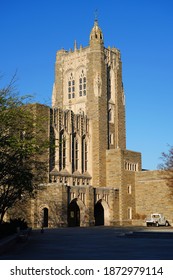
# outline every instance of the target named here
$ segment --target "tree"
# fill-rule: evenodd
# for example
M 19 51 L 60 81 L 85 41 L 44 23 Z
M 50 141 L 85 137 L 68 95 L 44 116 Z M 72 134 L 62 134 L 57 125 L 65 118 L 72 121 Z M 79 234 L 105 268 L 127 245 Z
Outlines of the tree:
M 12 79 L 11 83 L 4 88 L 0 89 L 0 224 L 2 223 L 4 216 L 8 209 L 15 205 L 21 198 L 23 196 L 27 194 L 32 195 L 36 191 L 40 184 L 46 182 L 48 171 L 48 153 L 49 145 L 47 129 L 48 116 L 46 112 L 50 111 L 45 106 L 41 106 L 42 110 L 37 110 L 38 104 L 27 104 L 27 97 L 19 97 L 14 91 L 14 79 Z
M 166 181 L 167 181 L 167 185 L 172 188 L 171 189 L 171 190 L 173 194 L 173 146 L 169 146 L 169 149 L 167 153 L 163 152 L 161 158 L 162 162 L 163 163 L 159 165 L 159 168 L 162 170 L 167 172 L 164 172 Z

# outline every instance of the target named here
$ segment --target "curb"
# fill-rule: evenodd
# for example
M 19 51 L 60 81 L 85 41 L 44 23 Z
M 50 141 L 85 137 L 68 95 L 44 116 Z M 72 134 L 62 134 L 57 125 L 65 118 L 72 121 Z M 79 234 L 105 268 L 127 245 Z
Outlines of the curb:
M 146 232 L 130 232 L 126 233 L 122 236 L 118 236 L 120 237 L 133 238 L 145 238 L 162 239 L 173 239 L 173 232 L 164 232 L 154 231 L 156 232 L 152 231 L 150 232 L 144 231 Z

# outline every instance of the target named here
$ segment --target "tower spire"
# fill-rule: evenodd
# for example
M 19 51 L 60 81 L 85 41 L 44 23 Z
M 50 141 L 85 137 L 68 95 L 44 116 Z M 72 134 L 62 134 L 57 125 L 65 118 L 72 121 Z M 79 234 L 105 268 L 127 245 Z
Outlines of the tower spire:
M 90 46 L 93 42 L 95 45 L 95 43 L 103 45 L 103 34 L 101 29 L 100 28 L 98 24 L 98 13 L 96 9 L 95 11 L 95 16 L 94 25 L 91 31 L 90 36 Z
M 98 10 L 96 9 L 94 14 L 95 16 L 95 17 L 94 21 L 97 22 L 98 22 Z
M 74 44 L 74 51 L 78 50 L 77 49 L 77 43 L 75 39 Z

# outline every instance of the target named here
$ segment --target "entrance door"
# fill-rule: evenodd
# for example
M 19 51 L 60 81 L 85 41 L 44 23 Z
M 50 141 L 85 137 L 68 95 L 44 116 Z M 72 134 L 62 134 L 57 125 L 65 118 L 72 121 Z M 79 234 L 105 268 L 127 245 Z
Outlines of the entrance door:
M 104 225 L 104 209 L 100 201 L 98 201 L 95 206 L 94 211 L 95 222 L 95 226 L 99 226 Z
M 68 209 L 68 225 L 69 227 L 73 227 L 80 226 L 80 210 L 78 205 L 77 204 L 76 200 L 74 200 L 69 204 Z
M 44 208 L 43 211 L 43 227 L 48 227 L 48 208 Z

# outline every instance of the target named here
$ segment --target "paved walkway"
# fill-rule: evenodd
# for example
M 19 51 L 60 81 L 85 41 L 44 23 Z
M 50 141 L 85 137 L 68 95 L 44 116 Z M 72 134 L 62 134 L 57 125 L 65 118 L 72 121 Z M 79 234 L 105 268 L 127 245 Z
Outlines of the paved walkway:
M 108 260 L 127 260 L 155 259 L 159 260 L 173 259 L 173 229 L 167 229 L 164 228 L 154 229 L 156 233 L 152 234 L 153 229 L 140 228 L 124 228 L 102 227 L 94 227 L 90 228 L 69 228 L 47 229 L 42 233 L 38 230 L 33 230 L 31 235 L 27 241 L 23 242 L 17 243 L 13 250 L 1 255 L 0 259 L 9 260 L 7 259 L 16 260 L 41 260 L 45 259 L 50 260 L 50 259 L 55 260 L 99 260 L 103 259 Z M 150 235 L 144 234 L 143 231 L 145 231 L 150 232 Z M 132 231 L 140 233 L 133 235 Z M 163 233 L 166 230 L 166 234 Z

